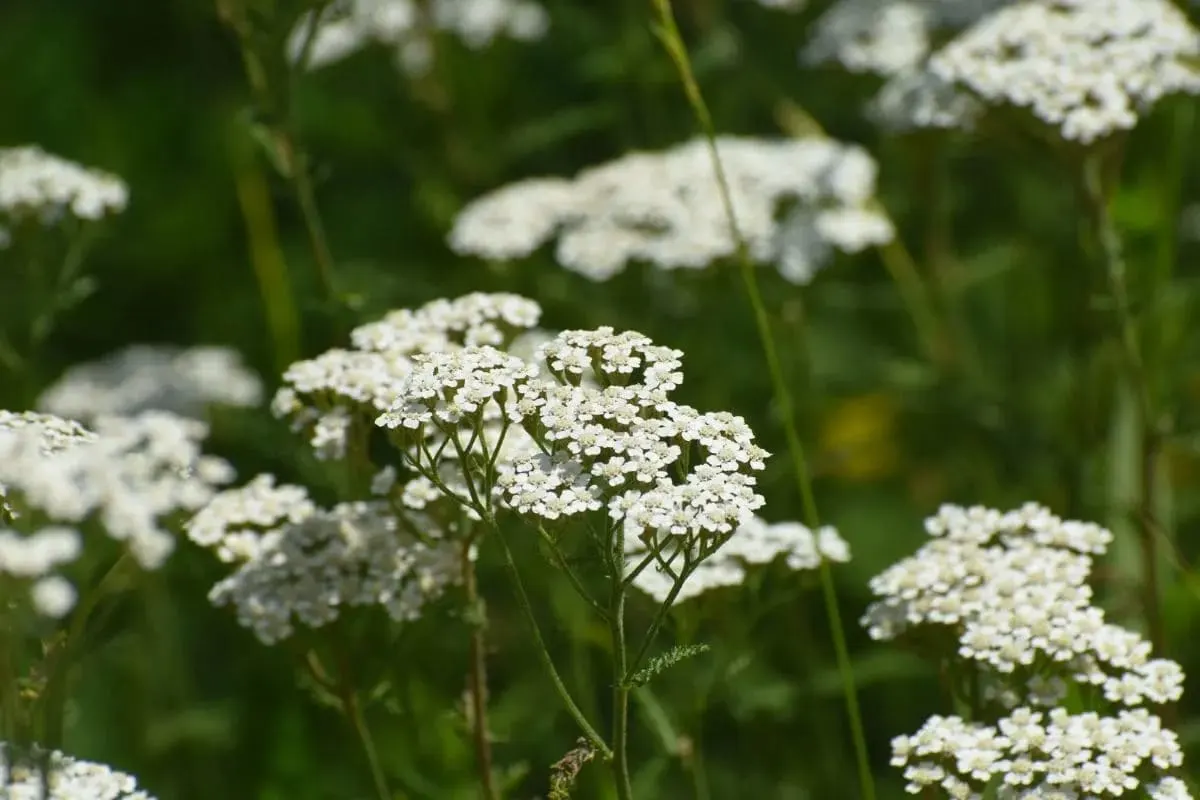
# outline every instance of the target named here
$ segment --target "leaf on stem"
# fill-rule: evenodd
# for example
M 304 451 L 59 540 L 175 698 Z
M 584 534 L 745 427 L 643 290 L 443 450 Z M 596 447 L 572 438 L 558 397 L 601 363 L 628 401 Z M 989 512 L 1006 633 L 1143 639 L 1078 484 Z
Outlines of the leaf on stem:
M 683 661 L 708 651 L 710 647 L 706 644 L 676 646 L 665 653 L 650 660 L 645 667 L 639 670 L 631 676 L 629 680 L 630 684 L 637 686 L 645 685 L 656 676 L 667 669 Z

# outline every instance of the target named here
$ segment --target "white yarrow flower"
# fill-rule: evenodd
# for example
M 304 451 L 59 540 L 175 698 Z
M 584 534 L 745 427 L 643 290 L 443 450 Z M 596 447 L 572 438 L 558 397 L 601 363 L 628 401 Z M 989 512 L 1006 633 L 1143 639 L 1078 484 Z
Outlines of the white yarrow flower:
M 738 526 L 726 543 L 712 555 L 700 562 L 683 582 L 673 602 L 678 604 L 714 589 L 743 585 L 750 569 L 780 559 L 793 571 L 815 570 L 825 561 L 843 563 L 850 560 L 849 546 L 831 526 L 822 526 L 816 533 L 799 522 L 769 523 L 755 515 Z M 667 600 L 682 570 L 685 558 L 683 550 L 676 550 L 646 564 L 632 580 L 632 585 L 661 603 Z M 638 537 L 628 537 L 627 544 L 626 570 L 631 573 L 646 561 L 648 553 Z
M 262 399 L 262 380 L 245 366 L 237 352 L 224 347 L 202 346 L 187 348 L 151 345 L 134 345 L 95 361 L 71 367 L 40 396 L 38 404 L 41 409 L 62 416 L 87 421 L 106 415 L 126 416 L 149 410 L 167 411 L 186 417 L 202 417 L 208 405 L 225 405 L 239 407 L 256 406 Z
M 276 486 L 272 477 L 264 474 L 247 486 L 220 494 L 193 518 L 188 530 L 194 541 L 213 547 L 222 559 L 238 563 L 233 573 L 213 587 L 209 596 L 214 605 L 234 605 L 241 625 L 250 628 L 264 644 L 274 644 L 292 635 L 296 622 L 315 629 L 335 621 L 346 607 L 381 606 L 396 622 L 417 619 L 424 605 L 460 579 L 460 550 L 452 540 L 430 544 L 407 533 L 387 503 L 377 502 L 344 503 L 327 510 L 317 508 L 299 486 Z M 441 536 L 428 517 L 415 517 L 409 522 L 420 526 L 428 540 Z
M 109 537 L 122 543 L 141 568 L 157 569 L 174 550 L 175 538 L 165 525 L 174 513 L 192 511 L 206 504 L 218 487 L 233 479 L 232 468 L 226 461 L 201 453 L 200 444 L 208 433 L 206 424 L 163 412 L 145 412 L 132 417 L 105 417 L 95 420 L 92 440 L 49 453 L 31 446 L 20 437 L 0 434 L 0 482 L 22 508 L 37 512 L 46 519 L 73 527 L 93 518 Z
M 49 154 L 34 145 L 11 148 L 0 148 L 0 213 L 15 218 L 31 215 L 36 216 L 47 222 L 52 222 L 66 212 L 80 219 L 92 221 L 123 211 L 129 198 L 126 185 L 116 176 L 97 170 L 89 169 Z
M 1063 138 L 1087 144 L 1135 126 L 1140 116 L 1162 98 L 1177 93 L 1200 94 L 1200 34 L 1169 0 L 1161 0 L 1021 0 L 989 14 L 933 55 L 929 67 L 938 78 L 964 87 L 986 104 L 1022 107 Z
M 507 186 L 472 202 L 460 214 L 448 239 L 452 250 L 493 260 L 521 259 L 557 236 L 557 259 L 562 266 L 597 281 L 607 280 L 633 262 L 647 262 L 664 269 L 699 269 L 736 254 L 736 242 L 730 230 L 706 141 L 697 138 L 661 153 L 633 152 L 606 164 L 583 171 L 570 181 L 538 178 Z M 877 166 L 864 150 L 828 139 L 766 140 L 727 136 L 718 138 L 717 149 L 728 178 L 740 229 L 756 262 L 776 264 L 786 279 L 803 284 L 837 251 L 852 253 L 893 239 L 893 224 L 873 203 Z
M 427 4 L 415 0 L 343 0 L 319 19 L 308 56 L 307 68 L 316 69 L 341 61 L 372 43 L 395 47 L 397 64 L 408 74 L 419 75 L 430 69 L 432 52 L 430 38 L 435 32 L 453 35 L 473 50 L 484 49 L 501 37 L 521 41 L 534 41 L 544 36 L 549 24 L 548 16 L 542 6 L 533 0 L 431 0 Z M 287 41 L 289 54 L 294 61 L 300 57 L 312 23 L 310 15 L 304 15 Z
M 0 785 L 12 800 L 153 800 L 152 796 L 138 786 L 134 777 L 102 764 L 80 760 L 56 751 L 48 754 L 49 773 L 48 777 L 49 795 L 45 796 L 42 791 L 43 777 L 38 770 L 29 765 L 29 761 L 13 763 L 10 744 L 0 743 Z

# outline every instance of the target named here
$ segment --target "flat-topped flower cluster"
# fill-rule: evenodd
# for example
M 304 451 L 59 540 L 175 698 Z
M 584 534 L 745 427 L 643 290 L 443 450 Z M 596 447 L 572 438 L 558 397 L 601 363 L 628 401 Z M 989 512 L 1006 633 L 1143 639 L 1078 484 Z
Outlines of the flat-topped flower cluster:
M 235 604 L 242 621 L 268 643 L 290 636 L 296 622 L 315 628 L 337 619 L 340 606 L 381 605 L 398 621 L 417 616 L 423 603 L 457 580 L 462 557 L 473 557 L 475 538 L 502 513 L 522 517 L 544 533 L 586 513 L 623 543 L 628 582 L 660 600 L 691 597 L 710 587 L 738 583 L 746 567 L 784 556 L 794 570 L 848 558 L 848 549 L 832 530 L 776 529 L 753 516 L 763 504 L 756 480 L 767 456 L 743 418 L 726 412 L 702 412 L 671 399 L 683 379 L 680 351 L 657 345 L 640 333 L 603 328 L 548 334 L 535 330 L 541 312 L 536 303 L 512 294 L 475 294 L 392 313 L 351 333 L 352 349 L 335 349 L 290 366 L 271 406 L 305 436 L 319 456 L 365 467 L 373 478 L 362 496 L 323 511 L 301 487 L 277 485 L 269 475 L 217 496 L 189 525 L 189 537 L 238 567 L 210 594 L 214 602 Z M 718 569 L 697 573 L 703 563 L 740 534 L 745 540 Z M 390 456 L 381 459 L 380 436 L 391 444 Z
M 5 796 L 14 800 L 155 800 L 151 794 L 139 786 L 135 777 L 102 764 L 75 758 L 58 751 L 45 751 L 36 749 L 23 761 L 14 757 L 10 743 L 0 742 L 0 784 Z M 25 762 L 36 761 L 45 765 L 46 775 L 38 768 Z M 48 794 L 43 791 L 44 781 L 49 790 Z
M 556 260 L 565 268 L 597 281 L 608 280 L 634 262 L 647 263 L 663 269 L 701 269 L 737 255 L 738 243 L 729 224 L 706 141 L 693 139 L 661 152 L 634 152 L 581 172 L 572 179 L 532 178 L 503 187 L 472 202 L 460 213 L 448 240 L 454 251 L 494 260 L 522 259 L 557 238 Z M 715 142 L 727 179 L 740 231 L 755 262 L 775 265 L 785 280 L 804 285 L 838 252 L 853 254 L 894 239 L 893 223 L 874 203 L 877 164 L 864 149 L 825 138 L 774 140 L 722 135 Z
M 871 589 L 879 598 L 862 619 L 872 638 L 953 642 L 950 655 L 978 689 L 976 714 L 995 708 L 1005 714 L 994 724 L 935 715 L 918 734 L 893 741 L 894 765 L 903 766 L 912 792 L 938 785 L 948 797 L 974 797 L 996 779 L 1002 788 L 999 797 L 1105 797 L 1142 787 L 1153 798 L 1190 798 L 1183 783 L 1168 774 L 1183 762 L 1177 739 L 1147 707 L 1176 702 L 1182 695 L 1184 673 L 1178 662 L 1151 656 L 1151 646 L 1137 634 L 1106 621 L 1104 611 L 1094 606 L 1088 581 L 1094 556 L 1104 553 L 1113 535 L 1097 524 L 1060 519 L 1042 506 L 1031 504 L 1006 512 L 980 507 L 944 506 L 925 523 L 932 541 L 871 580 Z M 1099 712 L 1071 713 L 1060 707 L 1073 687 L 1100 705 Z
M 200 445 L 207 433 L 206 424 L 155 410 L 134 415 L 99 417 L 88 431 L 75 422 L 45 414 L 0 412 L 0 486 L 5 490 L 4 511 L 10 526 L 0 530 L 0 570 L 17 579 L 30 582 L 34 608 L 44 616 L 61 617 L 75 605 L 75 588 L 55 571 L 77 560 L 84 552 L 84 532 L 93 525 L 117 543 L 142 569 L 157 569 L 174 550 L 175 539 L 169 524 L 176 513 L 194 511 L 207 503 L 218 487 L 233 478 L 232 466 L 220 458 L 203 454 Z
M 1169 94 L 1200 94 L 1200 33 L 1174 3 L 1164 0 L 840 0 L 821 17 L 805 54 L 813 62 L 837 61 L 851 71 L 876 73 L 889 79 L 869 108 L 878 123 L 895 130 L 970 127 L 981 115 L 994 108 L 1020 109 L 1057 138 L 1087 144 L 1133 128 L 1148 110 Z

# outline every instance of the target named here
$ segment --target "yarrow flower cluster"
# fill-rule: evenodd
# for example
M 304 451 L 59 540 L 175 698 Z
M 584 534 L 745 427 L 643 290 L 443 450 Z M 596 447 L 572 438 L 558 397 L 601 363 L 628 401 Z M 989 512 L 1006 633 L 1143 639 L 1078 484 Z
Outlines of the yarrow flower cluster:
M 415 508 L 449 489 L 463 504 L 490 514 L 493 504 L 550 525 L 584 513 L 599 512 L 626 542 L 659 555 L 664 563 L 681 558 L 672 580 L 684 580 L 700 562 L 718 550 L 763 502 L 754 478 L 767 456 L 742 418 L 726 413 L 703 413 L 669 399 L 682 380 L 680 351 L 656 345 L 644 335 L 605 328 L 562 332 L 537 348 L 534 364 L 488 346 L 419 355 L 392 408 L 378 417 L 377 425 L 395 432 L 407 455 L 408 465 L 426 478 L 420 494 L 406 492 L 405 504 Z M 457 485 L 445 474 L 448 463 L 459 475 Z
M 127 186 L 116 176 L 97 170 L 89 169 L 47 153 L 35 145 L 0 149 L 0 213 L 14 219 L 33 215 L 49 222 L 66 212 L 81 220 L 97 220 L 124 210 L 128 199 Z
M 550 23 L 545 9 L 533 0 L 433 0 L 425 4 L 417 0 L 343 0 L 317 22 L 308 54 L 307 67 L 316 69 L 338 62 L 373 43 L 395 48 L 397 65 L 409 75 L 421 75 L 431 67 L 433 52 L 432 37 L 436 31 L 451 34 L 473 50 L 485 49 L 496 39 L 505 37 L 520 41 L 533 41 L 543 37 Z M 313 21 L 307 14 L 299 21 L 288 42 L 289 51 L 294 61 L 302 55 Z
M 160 566 L 174 549 L 174 537 L 163 525 L 176 512 L 196 510 L 207 502 L 218 487 L 232 479 L 232 467 L 222 459 L 202 454 L 200 444 L 208 432 L 205 424 L 163 412 L 147 412 L 131 417 L 102 417 L 93 424 L 95 435 L 89 440 L 50 452 L 24 436 L 0 434 L 0 483 L 9 488 L 10 500 L 18 514 L 74 527 L 93 519 L 109 537 L 122 543 L 141 567 L 152 570 Z
M 359 418 L 369 426 L 380 413 L 388 411 L 399 396 L 400 387 L 413 369 L 413 358 L 420 354 L 453 352 L 467 346 L 485 345 L 495 347 L 514 345 L 535 327 L 542 311 L 537 304 L 518 295 L 473 293 L 451 300 L 436 300 L 415 310 L 404 309 L 391 312 L 382 319 L 356 328 L 350 335 L 355 349 L 332 349 L 315 358 L 291 365 L 283 375 L 284 384 L 271 403 L 274 414 L 290 420 L 294 429 L 306 431 L 317 454 L 325 458 L 344 458 L 351 424 Z
M 0 786 L 11 800 L 154 800 L 151 795 L 138 787 L 136 778 L 105 765 L 77 759 L 57 751 L 38 755 L 47 757 L 49 795 L 43 794 L 43 776 L 39 770 L 13 760 L 9 745 L 0 743 Z
M 935 54 L 928 67 L 938 79 L 961 86 L 988 105 L 1024 108 L 1066 140 L 1088 143 L 1134 127 L 1140 116 L 1164 96 L 1181 93 L 1200 94 L 1200 34 L 1169 0 L 1021 0 L 990 13 Z
M 59 451 L 73 445 L 93 440 L 95 435 L 77 422 L 46 414 L 0 410 L 0 458 L 11 460 L 21 458 L 32 458 L 33 454 L 46 455 Z M 0 479 L 0 519 L 10 518 L 14 512 L 7 500 L 7 487 Z
M 689 552 L 696 562 L 716 551 L 764 502 L 757 492 L 755 473 L 763 468 L 767 452 L 754 443 L 753 433 L 742 418 L 728 413 L 704 413 L 669 400 L 669 395 L 681 382 L 680 351 L 657 346 L 641 334 L 602 328 L 592 331 L 566 331 L 540 349 L 541 358 L 554 380 L 526 384 L 515 407 L 525 429 L 541 451 L 512 461 L 511 468 L 499 475 L 499 486 L 508 505 L 518 512 L 551 522 L 577 514 L 605 509 L 610 520 L 621 525 L 626 540 L 637 540 L 658 553 Z
M 662 603 L 672 598 L 674 603 L 681 603 L 715 589 L 743 585 L 750 569 L 781 559 L 793 571 L 815 570 L 824 562 L 846 563 L 851 559 L 849 546 L 832 526 L 822 526 L 816 532 L 798 522 L 769 523 L 755 515 L 738 527 L 727 543 L 708 558 L 697 565 L 675 590 L 683 571 L 684 553 L 678 552 L 672 557 L 653 558 L 639 539 L 627 542 L 626 573 L 633 576 L 630 584 Z
M 537 178 L 512 184 L 472 202 L 460 214 L 448 239 L 453 250 L 493 260 L 506 260 L 526 257 L 557 236 L 556 258 L 562 266 L 597 281 L 608 280 L 631 262 L 648 262 L 664 269 L 699 269 L 736 254 L 736 242 L 730 229 L 706 141 L 696 139 L 660 153 L 636 152 L 582 172 L 573 179 Z M 863 149 L 824 138 L 776 141 L 726 136 L 716 142 L 729 183 L 740 229 L 756 262 L 774 264 L 787 280 L 806 284 L 837 250 L 853 254 L 893 239 L 893 224 L 873 203 L 877 165 Z
M 1092 564 L 1091 555 L 1103 553 L 1113 536 L 1096 524 L 1061 520 L 1042 507 L 1031 504 L 1007 513 L 978 507 L 945 506 L 925 524 L 934 540 L 871 580 L 871 591 L 881 598 L 868 609 L 863 622 L 874 639 L 891 639 L 929 627 L 950 629 L 958 639 L 958 655 L 1009 687 L 995 698 L 1006 704 L 1037 702 L 1053 705 L 1059 698 L 1045 691 L 1047 676 L 1098 687 L 1109 702 L 1124 705 L 1173 702 L 1182 695 L 1183 671 L 1175 661 L 1150 658 L 1150 645 L 1134 633 L 1105 621 L 1103 611 L 1091 605 L 1091 591 L 1086 583 Z M 1037 678 L 1034 687 L 1022 683 Z
M 934 37 L 942 29 L 972 22 L 988 9 L 1001 4 L 1004 0 L 875 0 L 838 0 L 817 19 L 812 37 L 802 52 L 802 58 L 809 63 L 835 62 L 853 72 L 863 72 L 886 76 L 902 74 L 918 67 L 931 50 Z
M 237 352 L 224 347 L 204 346 L 185 348 L 151 345 L 134 345 L 95 361 L 71 367 L 41 395 L 38 404 L 41 409 L 61 416 L 86 421 L 108 415 L 130 415 L 149 410 L 167 411 L 181 416 L 201 417 L 208 405 L 250 407 L 261 402 L 262 384 L 258 376 L 248 369 Z
M 0 442 L 8 441 L 10 446 L 26 444 L 43 454 L 52 454 L 74 445 L 95 440 L 95 434 L 82 426 L 79 422 L 54 415 L 34 412 L 15 412 L 7 410 L 0 410 Z
M 1177 735 L 1163 728 L 1162 720 L 1143 709 L 1120 711 L 1116 716 L 1106 717 L 1090 712 L 1073 715 L 1061 708 L 1044 713 L 1023 706 L 993 725 L 968 722 L 958 717 L 932 716 L 916 734 L 894 738 L 892 766 L 903 767 L 909 793 L 920 794 L 938 787 L 949 798 L 979 798 L 991 795 L 1002 800 L 1070 800 L 1125 796 L 1140 788 L 1151 800 L 1190 800 L 1191 795 L 1183 781 L 1169 774 L 1181 766 L 1183 758 Z
M 875 74 L 888 80 L 868 105 L 868 115 L 885 128 L 899 132 L 917 128 L 952 128 L 969 126 L 977 110 L 973 100 L 927 69 L 928 57 L 942 39 L 971 24 L 1010 0 L 838 0 L 816 21 L 814 34 L 802 53 L 802 59 L 810 64 L 837 63 L 851 72 Z
M 460 579 L 460 550 L 450 541 L 441 539 L 431 519 L 422 517 L 406 520 L 420 529 L 423 538 L 417 538 L 384 502 L 346 502 L 327 510 L 316 507 L 302 487 L 275 484 L 273 476 L 262 475 L 244 487 L 223 492 L 191 520 L 187 530 L 193 541 L 214 549 L 222 560 L 237 564 L 235 572 L 215 585 L 208 596 L 216 606 L 234 605 L 240 624 L 251 629 L 264 644 L 273 644 L 292 636 L 296 622 L 315 629 L 338 620 L 343 608 L 381 606 L 396 622 L 418 619 L 424 606 Z

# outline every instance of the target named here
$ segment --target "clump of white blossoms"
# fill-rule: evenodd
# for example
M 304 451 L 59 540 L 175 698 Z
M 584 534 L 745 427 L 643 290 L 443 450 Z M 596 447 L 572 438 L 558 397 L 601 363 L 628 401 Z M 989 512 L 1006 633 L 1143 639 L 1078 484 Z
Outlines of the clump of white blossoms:
M 49 795 L 43 794 L 43 776 L 40 770 L 12 760 L 9 745 L 0 742 L 0 787 L 6 797 L 12 800 L 153 800 L 153 796 L 138 787 L 136 779 L 131 775 L 117 771 L 106 765 L 77 759 L 57 751 L 34 754 L 40 756 L 47 755 Z
M 17 531 L 0 528 L 0 575 L 6 576 L 6 582 L 28 585 L 29 598 L 33 608 L 39 615 L 55 619 L 61 618 L 74 607 L 77 594 L 72 584 L 64 577 L 56 573 L 57 568 L 75 561 L 82 551 L 81 537 L 75 529 L 52 525 L 25 536 Z
M 78 444 L 93 441 L 96 435 L 76 421 L 49 414 L 33 412 L 15 412 L 7 410 L 0 410 L 0 443 L 7 442 L 9 446 L 27 445 L 44 454 L 50 454 Z
M 162 412 L 147 412 L 131 417 L 103 417 L 93 423 L 95 434 L 90 440 L 50 452 L 20 435 L 0 435 L 0 484 L 7 487 L 10 501 L 19 518 L 75 527 L 91 522 L 122 544 L 143 569 L 158 569 L 172 551 L 176 540 L 165 524 L 176 513 L 194 510 L 206 504 L 218 487 L 232 479 L 232 467 L 224 460 L 201 453 L 200 444 L 208 432 L 205 424 Z
M 0 460 L 9 461 L 54 453 L 74 445 L 93 440 L 96 436 L 77 422 L 52 415 L 33 412 L 16 412 L 0 409 Z M 0 519 L 10 518 L 14 512 L 7 499 L 7 486 L 0 479 Z
M 1069 800 L 1125 796 L 1134 796 L 1160 800 L 1191 800 L 1186 783 L 1170 774 L 1182 765 L 1183 756 L 1176 733 L 1163 728 L 1162 720 L 1143 709 L 1125 710 L 1108 717 L 1089 712 L 1073 715 L 1060 708 L 1046 713 L 1019 707 L 993 725 L 969 722 L 955 716 L 932 716 L 916 734 L 894 738 L 892 766 L 903 767 L 909 793 L 930 796 L 937 789 L 948 798 L 996 797 L 1000 800 Z
M 970 126 L 976 111 L 974 100 L 926 69 L 929 55 L 945 37 L 973 23 L 990 11 L 1005 4 L 1009 0 L 838 0 L 816 21 L 814 34 L 802 52 L 802 59 L 809 64 L 835 63 L 854 73 L 870 73 L 887 79 L 884 86 L 868 105 L 868 115 L 885 128 L 898 132 L 918 128 L 953 128 Z
M 498 508 L 514 511 L 544 529 L 585 514 L 597 514 L 622 550 L 638 548 L 646 555 L 641 565 L 628 565 L 626 580 L 632 583 L 653 561 L 659 569 L 658 581 L 672 583 L 664 598 L 678 592 L 700 564 L 726 544 L 764 502 L 756 490 L 756 476 L 767 456 L 742 418 L 726 413 L 703 413 L 668 398 L 682 380 L 680 351 L 660 346 L 635 331 L 618 333 L 607 327 L 591 331 L 564 331 L 539 348 L 536 360 L 546 370 L 488 346 L 419 357 L 393 408 L 379 417 L 378 424 L 392 431 L 406 453 L 408 465 L 429 480 L 431 487 L 448 493 L 486 519 Z M 451 487 L 441 476 L 448 457 L 463 472 L 462 489 Z M 515 435 L 527 444 L 505 449 L 506 442 Z
M 168 411 L 181 416 L 201 417 L 209 405 L 244 407 L 256 406 L 262 399 L 261 379 L 248 369 L 236 351 L 220 346 L 202 346 L 187 348 L 153 345 L 134 345 L 95 361 L 71 367 L 41 395 L 37 404 L 42 410 L 61 416 L 87 421 L 110 415 L 130 415 L 149 410 Z
M 397 622 L 418 619 L 424 606 L 460 579 L 460 550 L 451 542 L 440 539 L 431 518 L 411 518 L 406 522 L 421 530 L 419 539 L 384 502 L 341 503 L 328 510 L 316 507 L 302 487 L 275 484 L 272 476 L 261 475 L 244 487 L 223 492 L 189 522 L 188 533 L 193 540 L 214 550 L 222 560 L 237 564 L 235 572 L 215 585 L 208 596 L 215 605 L 234 605 L 240 624 L 252 630 L 262 643 L 271 645 L 292 636 L 296 622 L 315 629 L 336 621 L 344 608 L 380 606 Z
M 1023 0 L 991 12 L 932 56 L 929 68 L 938 78 L 964 87 L 987 105 L 1022 108 L 1065 139 L 1086 144 L 1134 127 L 1140 116 L 1164 96 L 1181 93 L 1200 94 L 1200 34 L 1169 0 Z
M 636 152 L 579 173 L 574 179 L 540 178 L 518 182 L 475 200 L 461 212 L 448 239 L 453 251 L 499 261 L 524 258 L 557 236 L 556 259 L 564 267 L 597 281 L 608 280 L 632 262 L 647 262 L 663 269 L 698 269 L 734 256 L 738 248 L 726 215 L 706 141 L 697 138 L 661 153 Z M 786 280 L 804 284 L 838 251 L 852 254 L 894 238 L 893 224 L 873 202 L 877 164 L 862 148 L 819 137 L 796 140 L 768 140 L 727 136 L 718 138 L 717 148 L 727 176 L 739 225 L 754 260 L 775 265 Z
M 769 523 L 757 516 L 739 525 L 726 545 L 697 565 L 674 594 L 673 603 L 681 603 L 715 589 L 740 586 L 745 582 L 750 569 L 781 559 L 792 571 L 814 571 L 824 562 L 844 563 L 850 560 L 850 547 L 832 526 L 823 526 L 815 532 L 798 522 Z M 641 541 L 635 539 L 627 543 L 626 564 L 628 574 L 632 574 L 632 585 L 661 603 L 671 599 L 684 558 L 681 552 L 670 558 L 652 558 Z
M 0 213 L 14 220 L 33 216 L 50 223 L 66 212 L 79 219 L 92 221 L 124 211 L 128 198 L 128 188 L 118 177 L 98 170 L 89 169 L 47 153 L 35 146 L 0 148 Z
M 416 354 L 454 351 L 465 346 L 486 345 L 501 347 L 517 343 L 521 337 L 534 329 L 542 313 L 537 303 L 517 295 L 474 293 L 451 300 L 436 300 L 415 310 L 395 310 L 380 320 L 360 326 L 350 334 L 355 349 L 333 349 L 311 359 L 292 364 L 283 375 L 284 384 L 271 403 L 274 415 L 288 419 L 295 430 L 305 431 L 319 457 L 338 459 L 345 457 L 351 426 L 357 419 L 369 428 L 378 414 L 389 409 L 398 396 L 400 383 L 409 375 Z
M 451 34 L 473 50 L 483 50 L 499 37 L 521 41 L 535 41 L 545 36 L 549 21 L 545 8 L 533 0 L 431 0 L 425 4 L 417 0 L 343 0 L 319 19 L 310 47 L 307 64 L 310 69 L 320 68 L 340 61 L 371 44 L 395 47 L 397 64 L 406 74 L 417 75 L 425 73 L 431 65 L 433 49 L 431 38 L 435 33 Z M 288 42 L 289 53 L 294 60 L 301 56 L 311 25 L 311 18 L 306 16 L 299 21 Z
M 919 636 L 923 630 L 949 630 L 957 640 L 957 656 L 1003 687 L 992 694 L 1003 703 L 1055 704 L 1061 698 L 1046 685 L 1048 677 L 1098 687 L 1107 701 L 1120 705 L 1161 704 L 1177 700 L 1182 695 L 1183 669 L 1174 661 L 1150 658 L 1150 645 L 1135 633 L 1105 621 L 1104 611 L 1091 605 L 1092 593 L 1087 584 L 1093 555 L 1103 553 L 1113 535 L 1093 523 L 1062 520 L 1040 506 L 1031 504 L 1005 513 L 985 508 L 945 506 L 925 524 L 933 539 L 912 556 L 894 565 L 870 581 L 871 591 L 881 599 L 871 605 L 862 620 L 873 638 L 888 640 L 903 636 Z

